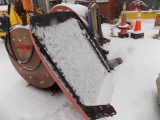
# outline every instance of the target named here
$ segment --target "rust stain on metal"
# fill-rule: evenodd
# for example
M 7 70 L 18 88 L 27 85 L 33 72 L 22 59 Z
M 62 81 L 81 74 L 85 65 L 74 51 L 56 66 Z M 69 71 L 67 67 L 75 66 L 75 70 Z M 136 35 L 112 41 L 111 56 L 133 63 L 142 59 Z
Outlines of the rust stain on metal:
M 24 28 L 16 28 L 10 32 L 10 35 L 11 47 L 9 42 L 7 42 L 7 45 L 10 53 L 13 55 L 13 53 L 15 54 L 17 61 L 10 56 L 11 61 L 13 65 L 19 74 L 30 84 L 36 87 L 41 88 L 48 88 L 52 86 L 55 82 L 46 69 L 43 64 L 39 64 L 41 61 L 35 49 L 36 48 L 32 48 L 33 44 L 32 43 L 30 33 L 28 29 Z M 32 71 L 31 69 L 37 68 L 36 67 L 38 68 Z M 13 50 L 12 52 L 11 48 L 12 46 Z

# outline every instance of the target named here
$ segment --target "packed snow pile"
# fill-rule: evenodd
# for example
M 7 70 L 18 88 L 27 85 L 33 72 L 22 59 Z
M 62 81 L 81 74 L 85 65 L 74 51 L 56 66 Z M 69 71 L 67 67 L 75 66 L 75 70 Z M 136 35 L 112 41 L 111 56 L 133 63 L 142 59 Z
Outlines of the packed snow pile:
M 124 118 L 127 120 L 159 120 L 160 118 L 160 112 L 157 99 L 157 95 L 156 80 L 160 71 L 160 55 L 158 51 L 160 51 L 160 40 L 154 39 L 153 40 L 153 35 L 159 32 L 158 31 L 157 29 L 153 29 L 154 25 L 154 19 L 151 19 L 147 20 L 142 20 L 142 24 L 141 28 L 144 33 L 144 38 L 139 39 L 127 38 L 121 39 L 123 38 L 114 37 L 110 37 L 110 33 L 107 31 L 110 31 L 110 26 L 106 24 L 101 25 L 104 33 L 105 33 L 105 37 L 111 38 L 111 42 L 109 46 L 105 47 L 110 50 L 110 53 L 108 57 L 114 57 L 118 55 L 122 57 L 123 61 L 123 64 L 116 68 L 115 72 L 118 74 L 114 75 L 117 79 L 112 97 L 111 104 L 114 105 L 114 106 L 117 111 L 117 115 L 116 115 L 112 118 L 107 118 L 107 120 L 124 120 Z M 117 36 L 120 30 L 116 29 L 115 28 L 115 33 L 117 33 Z M 128 32 L 133 32 L 133 29 Z M 102 97 L 103 99 L 103 94 Z
M 57 24 L 53 24 L 52 26 L 46 27 L 36 27 L 35 35 L 42 39 L 41 43 L 45 45 L 47 49 L 48 53 L 51 57 L 52 59 L 62 71 L 63 72 L 66 79 L 73 88 L 82 101 L 87 105 L 95 105 L 96 100 L 100 91 L 103 82 L 108 73 L 98 57 L 98 56 L 85 35 L 85 31 L 81 29 L 76 19 L 73 18 L 68 20 L 63 23 Z M 112 83 L 111 85 L 109 81 L 113 81 L 111 80 L 107 80 L 110 86 L 107 91 L 112 91 Z M 109 102 L 110 94 L 105 94 L 106 98 L 108 98 L 108 101 L 106 101 L 106 105 Z M 48 32 L 46 34 L 46 31 L 50 31 Z M 45 37 L 44 35 L 45 32 Z

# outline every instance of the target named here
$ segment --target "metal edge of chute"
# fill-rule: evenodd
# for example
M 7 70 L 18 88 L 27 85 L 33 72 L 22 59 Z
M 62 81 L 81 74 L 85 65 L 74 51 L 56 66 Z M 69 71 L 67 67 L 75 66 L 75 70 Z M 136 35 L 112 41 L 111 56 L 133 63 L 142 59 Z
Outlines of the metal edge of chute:
M 46 47 L 38 41 L 41 39 L 33 33 L 30 33 L 34 35 L 33 36 L 32 40 L 37 51 L 43 63 L 46 67 L 51 75 L 52 77 L 53 75 L 54 79 L 62 90 L 70 100 L 73 104 L 79 111 L 84 117 L 85 119 L 90 120 L 88 119 L 93 120 L 98 119 L 103 117 L 107 117 L 115 115 L 116 113 L 115 109 L 110 104 L 106 105 L 88 106 L 84 105 L 80 100 L 78 95 L 75 92 L 68 82 L 63 74 L 63 71 L 58 67 L 57 67 L 56 63 L 52 60 L 50 56 L 46 51 Z M 59 23 L 64 22 L 68 19 L 73 18 L 77 20 L 79 22 L 80 28 L 86 31 L 86 37 L 91 45 L 94 49 L 105 68 L 108 70 L 108 67 L 101 53 L 101 50 L 95 41 L 93 37 L 87 30 L 88 30 L 87 28 L 79 16 L 73 12 L 53 12 L 55 13 L 51 13 L 40 15 L 32 16 L 30 20 L 31 28 L 33 29 L 35 28 L 36 30 L 36 26 L 46 27 L 50 22 L 47 20 L 53 20 L 54 17 Z M 52 69 L 47 67 L 48 65 L 45 60 L 46 59 L 50 64 L 52 67 Z M 62 84 L 58 79 L 62 79 L 60 80 L 64 83 Z M 68 91 L 66 89 L 67 87 Z M 44 57 L 41 56 L 43 55 Z M 51 71 L 56 71 L 54 72 Z M 57 76 L 58 74 L 58 78 L 57 77 Z M 86 115 L 83 114 L 85 113 Z M 87 115 L 88 117 L 85 116 Z M 43 58 L 45 57 L 45 59 Z

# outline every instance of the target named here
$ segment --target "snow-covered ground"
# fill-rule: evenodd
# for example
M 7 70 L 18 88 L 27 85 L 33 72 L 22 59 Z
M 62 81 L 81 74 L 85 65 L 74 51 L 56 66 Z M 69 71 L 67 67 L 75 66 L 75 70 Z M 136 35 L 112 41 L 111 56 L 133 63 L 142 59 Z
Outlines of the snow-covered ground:
M 115 87 L 112 98 L 111 102 L 115 107 L 117 111 L 117 115 L 112 118 L 106 119 L 109 120 L 160 120 L 160 112 L 159 108 L 157 104 L 157 90 L 155 81 L 158 76 L 158 73 L 160 73 L 160 55 L 158 52 L 160 49 L 160 41 L 152 38 L 154 34 L 158 33 L 158 29 L 153 29 L 154 24 L 154 20 L 152 19 L 150 20 L 143 20 L 142 23 L 142 31 L 143 31 L 145 35 L 143 39 L 137 39 L 137 40 L 130 38 L 123 39 L 117 38 L 113 38 L 109 37 L 111 40 L 111 42 L 108 49 L 110 50 L 109 58 L 115 57 L 117 56 L 121 56 L 124 62 L 124 63 L 115 69 L 117 82 L 115 83 Z M 108 34 L 105 34 L 105 38 L 109 36 L 109 29 L 106 24 L 102 25 L 103 29 L 103 32 Z
M 111 42 L 104 47 L 110 51 L 110 53 L 107 58 L 111 59 L 117 57 L 122 57 L 124 63 L 117 67 L 110 73 L 106 79 L 112 79 L 115 81 L 114 88 L 110 104 L 114 106 L 118 114 L 110 118 L 105 118 L 102 120 L 160 120 L 160 112 L 159 108 L 157 104 L 157 92 L 155 80 L 160 72 L 160 41 L 158 40 L 152 39 L 153 34 L 159 31 L 153 29 L 154 20 L 143 20 L 142 23 L 142 28 L 145 34 L 145 38 L 136 40 L 131 38 L 127 38 L 123 39 L 114 37 L 115 38 L 110 38 L 110 27 L 107 23 L 102 25 L 104 36 L 111 39 Z M 4 42 L 0 39 L 0 120 L 84 120 L 81 116 L 68 100 L 62 92 L 59 92 L 53 96 L 51 92 L 38 89 L 31 86 L 27 87 L 28 83 L 16 72 L 9 59 L 6 50 L 5 52 Z M 105 103 L 105 94 L 107 91 L 108 87 L 105 86 L 105 81 L 98 96 L 97 103 Z M 118 31 L 118 29 L 115 30 Z

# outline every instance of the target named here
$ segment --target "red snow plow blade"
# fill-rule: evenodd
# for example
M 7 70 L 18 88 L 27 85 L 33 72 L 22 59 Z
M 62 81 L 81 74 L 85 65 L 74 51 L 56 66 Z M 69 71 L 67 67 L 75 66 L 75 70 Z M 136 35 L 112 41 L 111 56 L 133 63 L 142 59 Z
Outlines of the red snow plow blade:
M 116 59 L 114 63 L 109 61 L 106 57 L 103 50 L 99 46 L 92 36 L 88 31 L 88 29 L 79 16 L 73 12 L 53 12 L 55 13 L 44 14 L 40 15 L 32 16 L 30 20 L 32 41 L 40 59 L 52 78 L 58 85 L 72 103 L 86 120 L 93 120 L 98 119 L 103 117 L 107 117 L 115 115 L 116 113 L 115 109 L 110 104 L 106 103 L 106 105 L 95 105 L 95 100 L 106 75 L 112 68 L 112 65 L 118 65 L 120 61 Z M 110 96 L 106 94 L 106 98 Z

